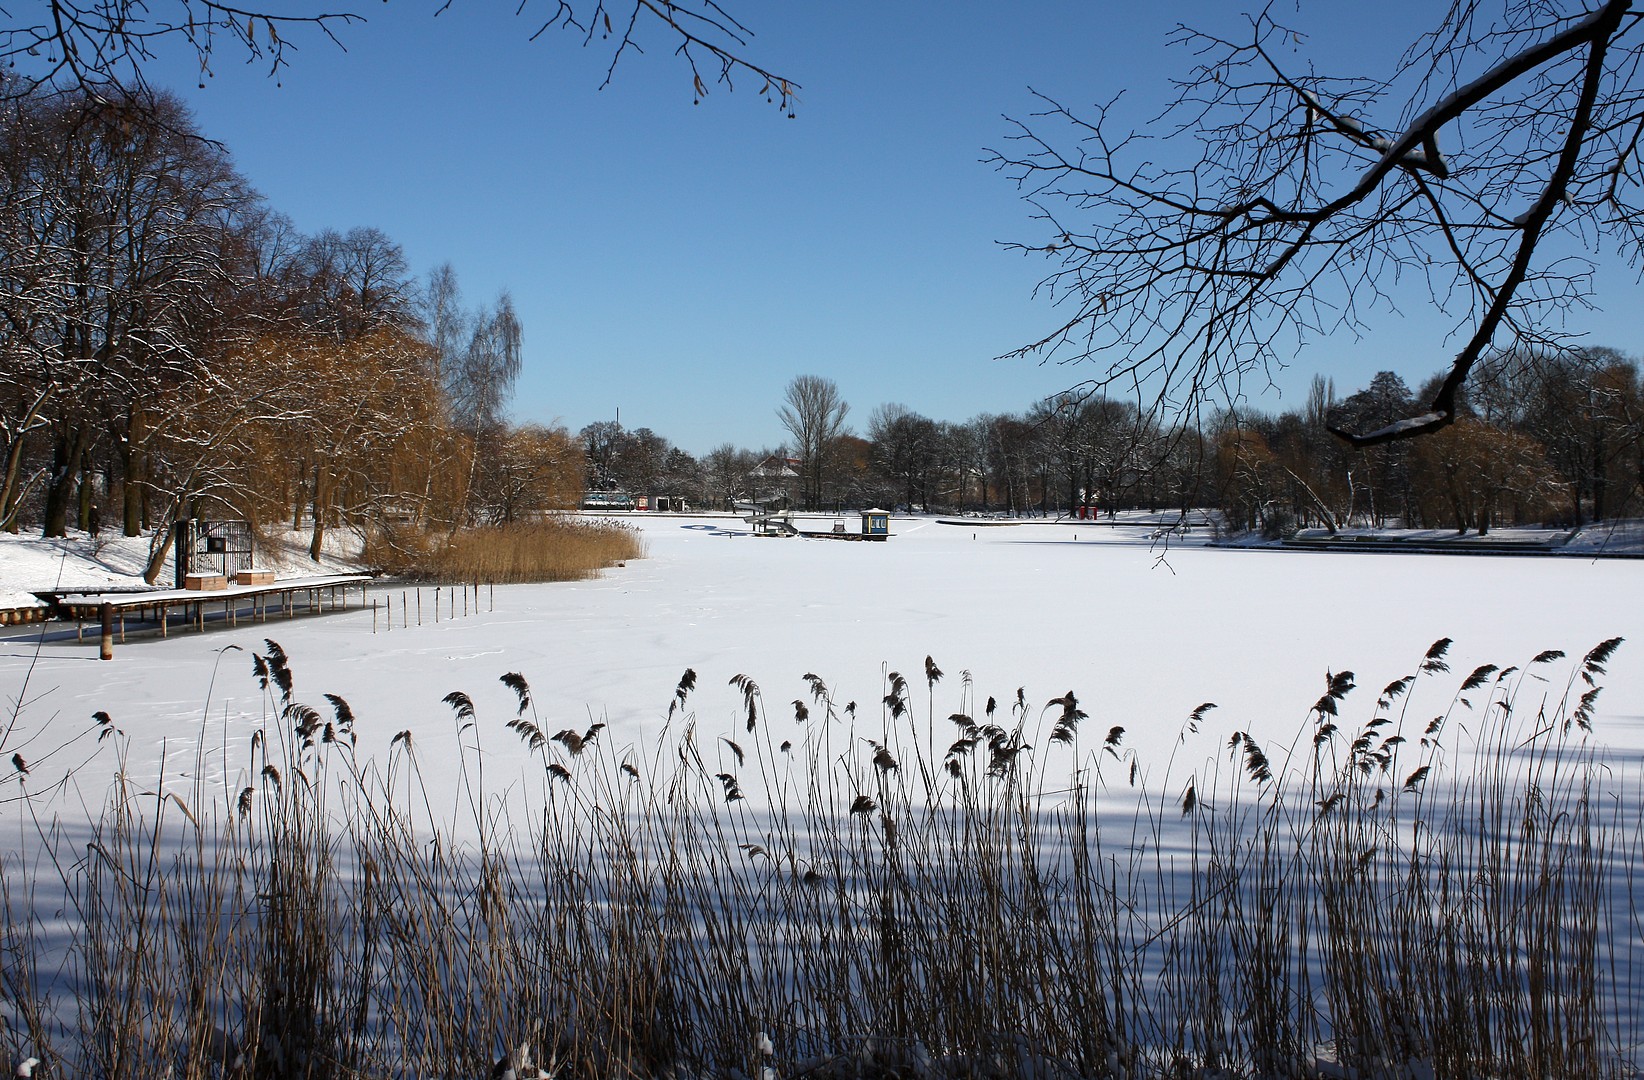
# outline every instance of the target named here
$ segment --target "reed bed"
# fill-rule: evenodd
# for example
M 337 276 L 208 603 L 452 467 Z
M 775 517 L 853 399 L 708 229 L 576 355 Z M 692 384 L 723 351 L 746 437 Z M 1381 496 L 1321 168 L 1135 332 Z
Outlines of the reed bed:
M 378 535 L 368 541 L 363 557 L 367 563 L 394 575 L 415 580 L 455 582 L 524 583 L 581 580 L 593 577 L 601 569 L 644 556 L 644 542 L 638 530 L 620 521 L 559 516 L 535 522 L 462 529 L 452 533 L 429 533 L 411 537 Z
M 267 696 L 263 722 L 241 753 L 244 780 L 179 796 L 139 790 L 123 773 L 90 833 L 47 834 L 51 860 L 7 866 L 0 994 L 10 1051 L 68 1075 L 211 1077 L 1632 1077 L 1638 1066 L 1640 929 L 1631 880 L 1644 856 L 1638 800 L 1587 738 L 1611 640 L 1573 662 L 1545 652 L 1521 670 L 1483 666 L 1455 683 L 1440 642 L 1369 705 L 1348 673 L 1333 674 L 1289 746 L 1222 730 L 1216 757 L 1148 763 L 1127 748 L 1123 728 L 1094 729 L 1074 693 L 1047 702 L 980 700 L 967 676 L 948 681 L 932 659 L 911 679 L 885 671 L 883 700 L 860 710 L 814 676 L 774 715 L 752 678 L 731 680 L 731 723 L 699 717 L 695 672 L 679 679 L 663 736 L 645 748 L 617 744 L 601 724 L 549 732 L 520 673 L 500 676 L 518 698 L 513 716 L 479 716 L 468 694 L 448 694 L 455 745 L 415 746 L 409 732 L 367 731 L 339 697 L 317 708 L 293 699 L 290 661 L 274 642 L 253 663 Z M 455 795 L 437 796 L 419 773 L 427 754 L 460 755 Z M 1182 748 L 1214 732 L 1209 703 L 1182 720 Z M 1415 693 L 1454 683 L 1444 709 L 1415 711 Z

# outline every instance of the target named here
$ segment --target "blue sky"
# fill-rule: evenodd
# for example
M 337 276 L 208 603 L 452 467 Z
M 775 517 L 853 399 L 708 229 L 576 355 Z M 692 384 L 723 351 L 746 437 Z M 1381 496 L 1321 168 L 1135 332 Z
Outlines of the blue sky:
M 417 273 L 451 261 L 472 305 L 510 288 L 525 327 L 525 367 L 512 409 L 516 419 L 580 426 L 618 415 L 626 427 L 648 426 L 696 454 L 725 441 L 757 448 L 784 440 L 775 411 L 795 374 L 822 374 L 838 382 L 859 431 L 876 405 L 894 400 L 940 420 L 1020 409 L 1079 380 L 1082 369 L 992 359 L 1047 332 L 1058 312 L 1030 294 L 1047 265 L 1002 251 L 997 241 L 1040 239 L 1012 184 L 980 161 L 1034 105 L 1030 87 L 1075 106 L 1125 93 L 1139 114 L 1161 105 L 1191 58 L 1164 43 L 1175 22 L 1236 34 L 1244 7 L 1206 0 L 1141 5 L 1088 2 L 726 2 L 755 33 L 749 55 L 803 85 L 791 121 L 746 86 L 693 104 L 689 75 L 661 33 L 646 32 L 649 53 L 627 58 L 603 91 L 607 50 L 557 30 L 528 42 L 544 0 L 515 19 L 512 4 L 462 0 L 435 19 L 436 0 L 358 5 L 370 19 L 343 32 L 347 53 L 310 35 L 278 85 L 225 51 L 203 90 L 185 65 L 153 68 L 154 81 L 176 88 L 207 134 L 224 142 L 249 180 L 304 231 L 374 225 L 402 243 Z M 1247 385 L 1254 406 L 1275 410 L 1300 404 L 1315 371 L 1348 393 L 1385 368 L 1415 384 L 1443 367 L 1456 347 L 1416 297 L 1368 338 L 1314 344 L 1277 378 L 1280 394 Z M 1374 73 L 1438 15 L 1439 3 L 1394 0 L 1374 22 L 1348 21 L 1337 4 L 1317 2 L 1285 15 L 1312 32 L 1304 55 Z M 1627 309 L 1637 278 L 1623 267 L 1599 280 L 1606 313 L 1589 321 L 1595 342 L 1644 352 L 1638 322 Z

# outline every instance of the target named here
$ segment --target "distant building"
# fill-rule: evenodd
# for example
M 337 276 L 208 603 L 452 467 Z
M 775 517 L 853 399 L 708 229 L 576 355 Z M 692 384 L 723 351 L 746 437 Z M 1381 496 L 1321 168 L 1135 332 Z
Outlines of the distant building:
M 637 507 L 637 501 L 632 494 L 622 491 L 606 491 L 585 493 L 580 505 L 583 510 L 608 511 L 612 512 L 623 511 L 634 511 Z
M 753 502 L 768 505 L 780 500 L 791 506 L 795 503 L 794 490 L 800 478 L 799 469 L 802 463 L 800 459 L 774 455 L 764 459 L 747 474 Z
M 631 512 L 635 511 L 684 512 L 689 510 L 689 504 L 685 497 L 679 493 L 659 494 L 636 494 L 625 491 L 586 492 L 580 504 L 582 510 L 604 512 Z

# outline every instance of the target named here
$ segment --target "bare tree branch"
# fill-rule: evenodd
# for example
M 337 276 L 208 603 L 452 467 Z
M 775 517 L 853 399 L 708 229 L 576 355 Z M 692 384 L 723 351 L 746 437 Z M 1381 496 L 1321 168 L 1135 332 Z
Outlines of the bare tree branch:
M 1591 10 L 1532 0 L 1458 0 L 1438 30 L 1419 39 L 1388 78 L 1340 78 L 1283 71 L 1272 45 L 1301 39 L 1263 13 L 1243 44 L 1181 28 L 1176 37 L 1200 58 L 1165 112 L 1145 129 L 1124 131 L 1110 101 L 1086 121 L 1055 101 L 1012 134 L 1014 148 L 989 159 L 1017 182 L 1051 234 L 1047 243 L 1006 245 L 1058 261 L 1039 291 L 1074 309 L 1050 333 L 1006 356 L 1106 365 L 1083 389 L 1129 388 L 1158 411 L 1195 407 L 1213 395 L 1237 403 L 1249 378 L 1268 380 L 1310 340 L 1369 329 L 1378 310 L 1397 314 L 1396 290 L 1405 277 L 1424 283 L 1435 306 L 1455 319 L 1466 340 L 1427 411 L 1362 435 L 1336 432 L 1358 446 L 1414 437 L 1452 422 L 1456 393 L 1483 352 L 1522 343 L 1544 348 L 1560 344 L 1559 316 L 1589 303 L 1593 253 L 1603 242 L 1636 257 L 1644 234 L 1637 147 L 1644 121 L 1639 22 L 1628 0 L 1607 0 Z M 1402 99 L 1401 119 L 1385 132 L 1364 119 Z
M 197 60 L 201 87 L 224 52 L 242 62 L 266 66 L 268 75 L 278 81 L 306 37 L 316 36 L 345 51 L 344 32 L 367 19 L 355 11 L 291 13 L 263 5 L 243 7 L 217 0 L 19 0 L 0 8 L 0 68 L 16 69 L 22 77 L 0 90 L 8 94 L 24 93 L 32 86 L 96 89 L 110 83 L 136 88 L 145 86 L 145 70 L 168 48 L 192 53 Z M 710 82 L 732 88 L 738 77 L 761 81 L 761 95 L 791 116 L 799 84 L 755 62 L 748 53 L 753 34 L 714 0 L 592 0 L 592 4 L 556 0 L 552 11 L 528 37 L 534 41 L 556 28 L 580 32 L 584 46 L 614 39 L 604 83 L 610 83 L 619 62 L 630 52 L 643 53 L 642 39 L 653 25 L 686 63 L 697 100 L 708 94 Z M 434 15 L 446 14 L 456 0 L 443 0 Z M 522 0 L 515 14 L 525 14 L 531 2 Z

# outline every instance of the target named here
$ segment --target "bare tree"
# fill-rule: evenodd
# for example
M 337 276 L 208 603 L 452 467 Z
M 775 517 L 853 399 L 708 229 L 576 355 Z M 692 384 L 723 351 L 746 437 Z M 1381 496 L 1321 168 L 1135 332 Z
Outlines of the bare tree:
M 0 374 L 7 479 L 0 493 L 0 516 L 12 522 L 26 479 L 19 467 L 25 439 L 45 438 L 52 460 L 38 475 L 45 494 L 44 532 L 62 536 L 75 493 L 80 494 L 82 523 L 88 509 L 87 461 L 100 441 L 117 445 L 130 492 L 142 483 L 141 449 L 150 426 L 164 421 L 163 401 L 181 382 L 208 377 L 207 360 L 227 339 L 225 293 L 240 211 L 256 202 L 221 150 L 195 135 L 185 109 L 168 95 L 71 96 L 8 99 L 0 113 L 0 248 L 0 350 L 7 360 Z
M 1131 387 L 1155 407 L 1195 405 L 1214 392 L 1236 402 L 1247 379 L 1265 380 L 1308 339 L 1367 327 L 1401 277 L 1423 282 L 1464 342 L 1425 410 L 1365 433 L 1336 432 L 1358 446 L 1429 433 L 1455 420 L 1457 393 L 1482 355 L 1509 344 L 1559 347 L 1558 317 L 1588 303 L 1593 267 L 1586 255 L 1607 244 L 1636 259 L 1644 236 L 1638 147 L 1644 134 L 1644 32 L 1629 0 L 1456 0 L 1437 28 L 1414 42 L 1387 78 L 1340 78 L 1290 68 L 1278 58 L 1305 39 L 1264 12 L 1253 19 L 1250 37 L 1237 42 L 1182 28 L 1175 36 L 1198 60 L 1173 101 L 1147 131 L 1126 130 L 1110 102 L 1085 119 L 1052 100 L 992 161 L 1018 182 L 1049 228 L 1048 239 L 1018 249 L 1043 252 L 1059 264 L 1042 285 L 1073 309 L 1050 333 L 1015 353 L 1106 365 L 1084 388 Z
M 26 77 L 0 94 L 20 92 L 30 83 L 95 88 L 111 83 L 142 86 L 145 68 L 161 53 L 173 49 L 197 58 L 201 87 L 225 51 L 230 61 L 262 65 L 277 80 L 304 39 L 320 37 L 342 48 L 344 30 L 366 18 L 353 12 L 297 11 L 254 3 L 248 6 L 209 0 L 17 0 L 0 8 L 0 68 L 20 69 Z M 527 21 L 533 41 L 555 30 L 570 31 L 586 46 L 602 42 L 609 54 L 606 83 L 627 53 L 640 51 L 653 34 L 668 42 L 687 68 L 697 100 L 709 93 L 710 83 L 732 88 L 737 79 L 760 85 L 760 94 L 790 116 L 798 84 L 757 64 L 745 55 L 753 33 L 715 0 L 559 0 L 537 4 L 524 0 L 514 10 Z M 435 15 L 446 14 L 456 0 L 443 0 Z
M 972 493 L 976 488 L 973 481 L 981 470 L 975 466 L 982 448 L 972 424 L 943 421 L 938 423 L 937 450 L 942 489 L 938 494 L 940 504 L 964 512 L 968 507 Z
M 1424 497 L 1445 510 L 1459 534 L 1473 527 L 1481 537 L 1494 525 L 1515 520 L 1538 520 L 1554 503 L 1560 488 L 1557 474 L 1549 464 L 1545 448 L 1526 433 L 1502 429 L 1472 416 L 1464 416 L 1447 430 L 1412 447 L 1412 468 Z M 1438 513 L 1429 511 L 1428 520 L 1436 525 Z
M 1589 510 L 1594 521 L 1618 515 L 1633 484 L 1622 466 L 1636 455 L 1641 433 L 1637 421 L 1638 383 L 1637 364 L 1613 349 L 1597 347 L 1570 354 L 1515 363 L 1507 357 L 1481 368 L 1485 386 L 1495 391 L 1494 378 L 1504 376 L 1511 379 L 1504 388 L 1513 394 L 1513 411 L 1507 419 L 1544 445 L 1547 460 L 1567 484 L 1571 520 L 1579 526 Z
M 647 496 L 658 491 L 668 470 L 669 457 L 673 448 L 668 440 L 647 427 L 624 432 L 611 464 L 618 486 L 636 496 Z
M 475 433 L 483 433 L 500 428 L 504 420 L 504 411 L 522 367 L 523 329 L 513 307 L 511 296 L 505 289 L 491 311 L 480 310 L 473 315 L 467 348 L 457 357 L 456 369 L 445 372 L 455 423 L 459 428 Z
M 795 439 L 795 450 L 802 463 L 803 501 L 807 509 L 815 509 L 821 505 L 823 484 L 837 441 L 844 432 L 849 406 L 841 397 L 837 385 L 830 379 L 812 375 L 794 377 L 785 391 L 785 404 L 777 410 L 779 419 Z
M 449 262 L 441 264 L 431 271 L 426 284 L 417 295 L 416 307 L 425 337 L 431 347 L 432 377 L 437 386 L 446 387 L 447 373 L 458 370 L 469 314 L 461 307 L 461 290 L 454 267 Z
M 748 475 L 758 464 L 761 456 L 730 443 L 723 443 L 710 450 L 702 460 L 701 500 L 705 508 L 720 510 L 731 509 L 736 501 L 747 498 L 748 492 Z
M 346 343 L 388 328 L 404 328 L 414 320 L 414 288 L 402 246 L 375 227 L 355 227 L 342 234 L 328 228 L 306 241 L 299 253 L 303 291 L 299 303 L 305 323 Z
M 898 403 L 886 403 L 877 407 L 869 418 L 868 437 L 872 445 L 871 463 L 882 474 L 900 485 L 900 501 L 911 509 L 916 502 L 923 503 L 925 511 L 930 509 L 932 477 L 938 458 L 938 429 L 936 423 Z
M 618 421 L 599 421 L 585 426 L 578 434 L 578 440 L 581 445 L 587 470 L 585 484 L 587 491 L 608 491 L 617 487 L 615 462 L 626 438 L 626 433 Z
M 990 415 L 985 413 L 973 422 L 979 426 L 986 466 L 986 476 L 991 478 L 993 501 L 1013 517 L 1031 510 L 1033 498 L 1032 482 L 1033 462 L 1040 457 L 1044 428 L 1021 416 L 1012 414 Z M 984 502 L 988 501 L 984 488 Z

